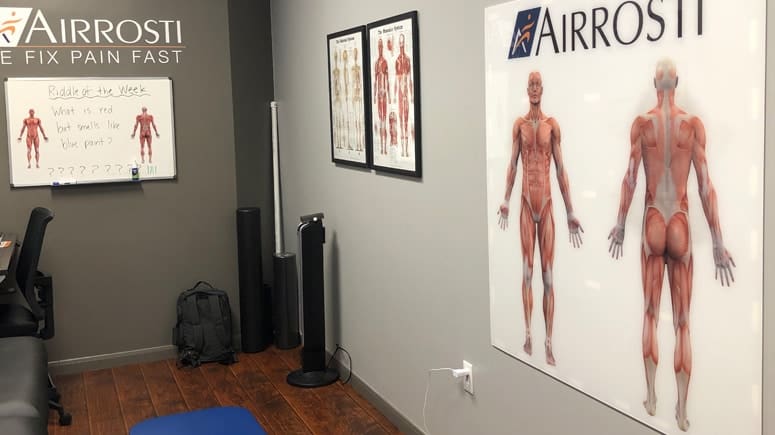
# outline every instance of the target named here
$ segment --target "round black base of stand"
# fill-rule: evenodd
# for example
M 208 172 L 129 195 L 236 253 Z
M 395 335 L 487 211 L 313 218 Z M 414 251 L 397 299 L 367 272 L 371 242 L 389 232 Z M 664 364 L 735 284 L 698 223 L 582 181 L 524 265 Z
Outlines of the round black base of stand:
M 340 378 L 337 369 L 329 368 L 323 371 L 312 371 L 304 372 L 301 368 L 290 373 L 287 377 L 287 382 L 291 385 L 304 388 L 314 388 L 329 385 L 335 382 Z

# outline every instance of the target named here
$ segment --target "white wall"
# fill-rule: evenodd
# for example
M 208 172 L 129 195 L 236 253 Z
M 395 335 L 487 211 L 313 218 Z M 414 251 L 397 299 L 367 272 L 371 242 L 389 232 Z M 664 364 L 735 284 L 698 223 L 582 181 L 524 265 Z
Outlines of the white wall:
M 378 2 L 273 0 L 272 12 L 275 94 L 280 104 L 280 129 L 285 229 L 289 246 L 294 246 L 299 215 L 321 211 L 327 215 L 326 272 L 328 347 L 340 343 L 352 353 L 356 374 L 416 425 L 422 427 L 422 407 L 428 368 L 460 366 L 464 358 L 475 365 L 476 397 L 466 396 L 448 374 L 434 374 L 428 419 L 432 434 L 566 434 L 653 434 L 650 429 L 492 348 L 490 341 L 486 221 L 493 217 L 486 211 L 483 22 L 484 8 L 499 1 L 447 1 L 439 0 Z M 423 180 L 415 181 L 332 165 L 330 161 L 326 34 L 414 9 L 419 11 L 423 144 Z M 765 381 L 771 378 L 774 355 L 770 347 L 765 349 Z M 765 295 L 766 314 L 772 314 L 773 302 Z M 765 320 L 765 344 L 771 335 L 771 324 Z M 765 411 L 772 396 L 765 383 Z M 767 198 L 775 191 L 770 176 Z M 768 167 L 773 167 L 773 153 L 767 153 Z M 768 102 L 775 101 L 770 89 Z M 768 241 L 775 242 L 767 230 Z

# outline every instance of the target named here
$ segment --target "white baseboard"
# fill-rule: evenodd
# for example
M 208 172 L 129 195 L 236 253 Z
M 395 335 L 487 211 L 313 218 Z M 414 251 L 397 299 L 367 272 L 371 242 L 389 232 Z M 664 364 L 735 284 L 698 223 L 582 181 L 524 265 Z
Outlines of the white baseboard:
M 131 364 L 157 361 L 177 358 L 178 354 L 178 350 L 175 344 L 155 347 L 147 348 L 76 358 L 54 361 L 50 361 L 48 365 L 50 374 L 55 375 L 78 373 L 86 371 L 110 368 Z M 236 351 L 241 351 L 241 335 L 238 333 L 233 335 L 232 340 L 233 345 Z
M 173 345 L 162 346 L 149 348 L 98 355 L 54 361 L 49 362 L 49 370 L 52 375 L 58 375 L 76 373 L 93 370 L 97 370 L 131 364 L 163 360 L 177 357 L 177 347 Z

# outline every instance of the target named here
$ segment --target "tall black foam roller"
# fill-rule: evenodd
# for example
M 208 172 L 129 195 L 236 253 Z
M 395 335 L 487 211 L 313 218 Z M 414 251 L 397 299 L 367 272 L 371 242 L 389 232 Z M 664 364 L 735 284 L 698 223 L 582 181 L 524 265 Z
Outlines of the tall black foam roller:
M 273 260 L 275 283 L 272 296 L 272 310 L 274 322 L 274 338 L 276 347 L 282 349 L 292 349 L 300 345 L 298 285 L 296 263 L 296 256 L 293 252 L 274 253 Z
M 271 303 L 268 292 L 264 287 L 262 271 L 260 209 L 255 207 L 246 207 L 237 209 L 238 252 L 241 344 L 243 352 L 258 352 L 264 350 L 272 343 L 271 324 Z

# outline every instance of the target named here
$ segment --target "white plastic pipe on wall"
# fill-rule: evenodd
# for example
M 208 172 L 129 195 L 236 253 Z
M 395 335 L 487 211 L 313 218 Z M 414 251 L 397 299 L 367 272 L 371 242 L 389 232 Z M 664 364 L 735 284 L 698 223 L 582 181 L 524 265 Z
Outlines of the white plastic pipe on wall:
M 277 114 L 278 106 L 277 101 L 272 101 L 270 104 L 271 111 L 272 133 L 273 157 L 274 198 L 274 212 L 275 234 L 275 252 L 280 253 L 284 252 L 284 246 L 282 228 L 281 195 L 280 194 L 280 174 L 279 161 L 278 118 Z

